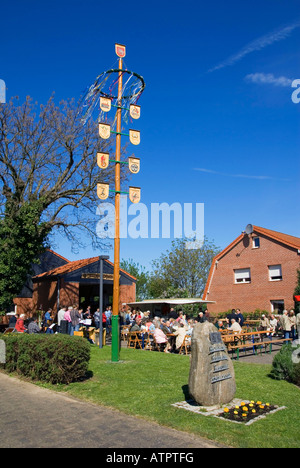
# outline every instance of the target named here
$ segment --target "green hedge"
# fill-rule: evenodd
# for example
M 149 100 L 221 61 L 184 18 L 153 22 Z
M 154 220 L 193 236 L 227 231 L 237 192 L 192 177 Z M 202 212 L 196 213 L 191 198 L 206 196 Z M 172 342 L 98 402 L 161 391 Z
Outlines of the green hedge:
M 64 335 L 53 335 L 47 334 L 39 335 L 17 334 L 13 334 L 0 337 L 6 342 L 6 364 L 1 366 L 8 372 L 16 372 L 33 380 L 37 380 L 57 384 L 59 383 L 66 384 L 83 379 L 87 373 L 90 356 L 90 345 L 88 341 L 80 337 Z
M 242 313 L 245 320 L 259 320 L 263 314 L 267 316 L 271 315 L 270 314 L 268 311 L 259 309 L 255 309 L 255 311 L 251 312 L 244 312 L 241 310 Z M 223 312 L 218 313 L 217 315 L 217 319 L 222 319 L 226 318 L 231 312 L 231 308 L 230 310 Z

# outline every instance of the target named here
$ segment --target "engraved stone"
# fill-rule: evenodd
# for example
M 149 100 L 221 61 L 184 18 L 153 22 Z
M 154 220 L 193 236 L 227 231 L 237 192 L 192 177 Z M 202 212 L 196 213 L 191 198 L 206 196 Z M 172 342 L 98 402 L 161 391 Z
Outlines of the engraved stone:
M 226 348 L 223 344 L 221 336 L 214 325 L 208 322 L 197 323 L 194 328 L 191 341 L 191 362 L 189 378 L 189 392 L 191 396 L 199 405 L 206 406 L 210 406 L 227 404 L 233 400 L 236 390 L 235 376 L 232 362 L 228 355 Z M 223 365 L 216 366 L 215 362 L 228 361 Z

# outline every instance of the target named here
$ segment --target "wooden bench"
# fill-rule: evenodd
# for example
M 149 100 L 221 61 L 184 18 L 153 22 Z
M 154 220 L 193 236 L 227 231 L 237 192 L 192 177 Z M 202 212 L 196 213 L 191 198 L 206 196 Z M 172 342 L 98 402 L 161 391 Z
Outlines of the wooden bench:
M 272 344 L 279 344 L 287 342 L 292 340 L 291 338 L 287 339 L 283 338 L 269 339 L 266 341 L 263 340 L 264 337 L 268 338 L 271 332 L 267 331 L 254 331 L 256 332 L 239 333 L 235 333 L 222 336 L 222 339 L 228 350 L 236 353 L 237 361 L 239 358 L 239 350 L 244 350 L 245 351 L 252 348 L 253 354 L 257 354 L 257 351 L 260 347 L 260 352 L 264 346 L 265 348 L 265 353 L 268 345 L 269 345 L 269 352 L 272 353 Z

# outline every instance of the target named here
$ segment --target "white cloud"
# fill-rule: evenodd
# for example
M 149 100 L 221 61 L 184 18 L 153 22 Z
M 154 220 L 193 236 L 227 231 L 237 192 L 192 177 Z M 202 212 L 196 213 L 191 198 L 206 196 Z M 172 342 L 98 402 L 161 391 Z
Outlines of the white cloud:
M 208 70 L 208 72 L 212 72 L 225 67 L 230 66 L 241 60 L 242 58 L 251 53 L 262 49 L 274 43 L 285 39 L 290 36 L 294 29 L 300 27 L 300 20 L 292 24 L 276 30 L 257 39 L 253 41 L 248 44 L 238 52 L 214 67 Z
M 271 73 L 267 74 L 263 73 L 253 73 L 255 74 L 250 74 L 245 77 L 245 81 L 252 82 L 258 84 L 272 84 L 276 86 L 289 87 L 291 87 L 292 81 L 292 79 L 290 79 L 284 76 L 276 77 L 272 74 Z
M 238 174 L 224 173 L 208 169 L 202 168 L 194 168 L 195 171 L 199 171 L 205 173 L 216 175 L 219 175 L 225 177 L 243 178 L 257 180 L 266 180 L 289 181 L 289 179 L 279 179 L 271 176 L 263 175 L 256 175 Z

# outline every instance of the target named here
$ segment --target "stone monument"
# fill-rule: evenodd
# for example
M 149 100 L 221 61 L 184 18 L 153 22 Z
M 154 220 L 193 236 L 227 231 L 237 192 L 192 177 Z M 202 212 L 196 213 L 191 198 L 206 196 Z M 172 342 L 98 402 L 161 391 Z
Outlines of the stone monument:
M 194 328 L 192 336 L 191 349 L 191 364 L 189 378 L 189 393 L 194 400 L 201 406 L 213 406 L 227 404 L 233 400 L 236 390 L 235 376 L 232 362 L 228 354 L 220 333 L 213 324 L 207 321 L 203 323 L 197 323 Z

